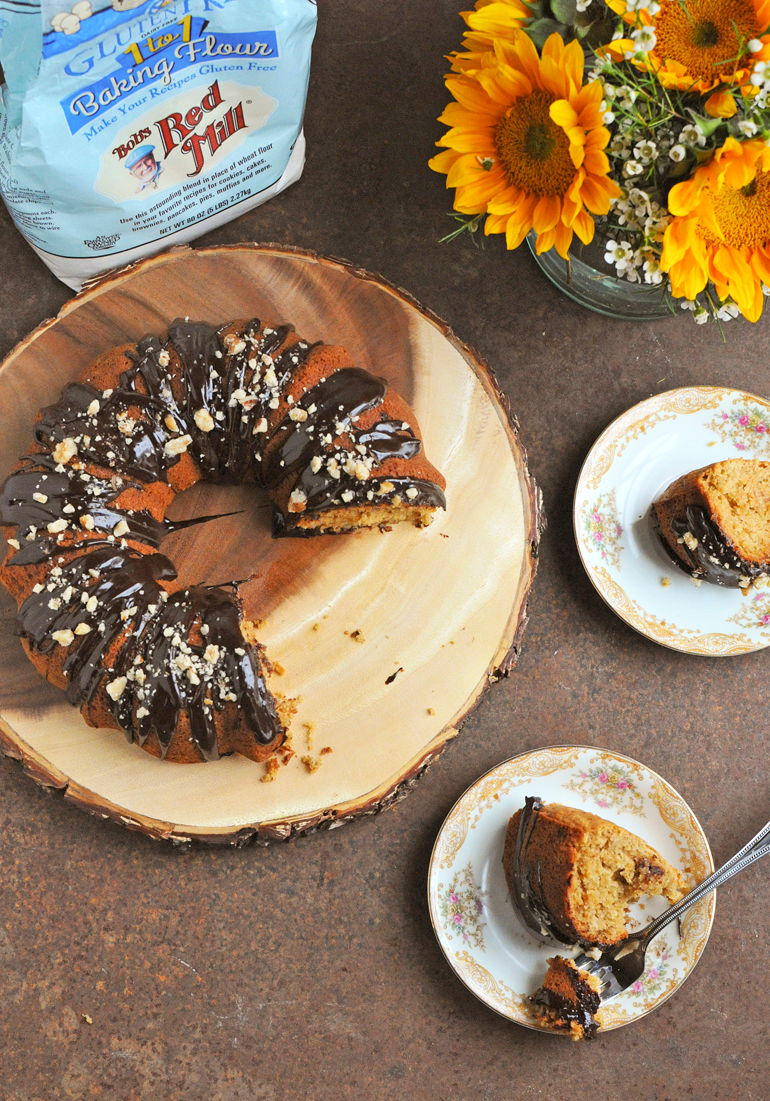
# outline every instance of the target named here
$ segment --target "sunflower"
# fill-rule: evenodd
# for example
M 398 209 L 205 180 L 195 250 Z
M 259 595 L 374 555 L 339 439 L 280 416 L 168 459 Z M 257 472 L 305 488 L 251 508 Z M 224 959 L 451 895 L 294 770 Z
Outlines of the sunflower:
M 762 140 L 739 142 L 730 136 L 707 164 L 698 168 L 691 179 L 672 188 L 668 201 L 669 211 L 674 216 L 665 233 L 660 267 L 669 274 L 674 296 L 692 300 L 712 281 L 721 300 L 731 297 L 748 320 L 757 321 L 763 311 L 763 285 L 770 286 L 770 150 Z
M 607 214 L 611 198 L 620 196 L 620 188 L 608 177 L 609 162 L 604 150 L 610 134 L 602 124 L 602 88 L 598 81 L 581 88 L 585 57 L 577 41 L 565 46 L 558 34 L 548 37 L 541 58 L 528 35 L 516 31 L 511 42 L 496 41 L 484 67 L 447 77 L 446 85 L 457 101 L 450 103 L 438 120 L 452 127 L 437 144 L 448 147 L 429 162 L 432 169 L 447 174 L 447 186 L 456 188 L 454 208 L 464 214 L 486 214 L 485 233 L 505 233 L 508 249 L 517 248 L 532 227 L 538 235 L 537 253 L 555 247 L 566 259 L 574 233 L 586 244 L 594 237 L 594 222 L 590 213 Z
M 515 32 L 523 27 L 526 22 L 532 18 L 532 13 L 523 0 L 477 0 L 474 10 L 459 13 L 470 29 L 463 38 L 462 46 L 466 53 L 454 52 L 450 57 L 453 70 L 460 72 L 479 68 L 493 51 L 495 39 L 512 39 Z
M 606 0 L 609 7 L 622 16 L 625 22 L 648 31 L 648 41 L 655 42 L 643 62 L 636 62 L 651 68 L 664 87 L 706 94 L 713 91 L 706 104 L 708 113 L 716 117 L 730 117 L 737 111 L 733 94 L 722 85 L 743 86 L 750 95 L 751 89 L 749 82 L 753 66 L 757 61 L 770 59 L 770 36 L 763 33 L 770 23 L 770 0 L 660 0 L 659 10 L 651 17 L 648 8 L 630 12 L 627 0 Z M 627 52 L 636 52 L 640 45 L 633 36 L 629 39 L 620 39 L 605 49 L 606 54 L 620 61 Z M 749 43 L 762 46 L 755 52 L 749 49 Z

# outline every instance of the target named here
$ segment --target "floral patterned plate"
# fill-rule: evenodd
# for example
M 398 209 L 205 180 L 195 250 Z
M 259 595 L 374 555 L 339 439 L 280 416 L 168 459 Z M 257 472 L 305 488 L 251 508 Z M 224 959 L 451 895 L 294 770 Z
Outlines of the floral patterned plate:
M 443 823 L 432 852 L 428 880 L 429 907 L 434 930 L 450 966 L 470 990 L 489 1007 L 514 1022 L 541 1030 L 528 997 L 542 984 L 548 956 L 576 954 L 563 946 L 547 947 L 533 937 L 519 919 L 510 898 L 502 864 L 504 841 L 509 820 L 528 795 L 592 811 L 628 829 L 649 843 L 694 885 L 714 870 L 709 845 L 699 823 L 681 796 L 660 776 L 628 757 L 590 747 L 563 746 L 530 751 L 504 762 L 476 781 L 460 798 Z M 685 914 L 680 930 L 675 922 L 658 935 L 648 952 L 648 967 L 642 979 L 599 1011 L 600 1031 L 608 1031 L 641 1018 L 672 995 L 689 975 L 706 946 L 714 916 L 714 893 Z M 666 899 L 646 899 L 631 908 L 631 928 L 640 928 L 667 907 Z
M 650 527 L 649 505 L 680 475 L 711 463 L 734 457 L 770 459 L 770 401 L 740 391 L 716 387 L 688 387 L 659 394 L 633 407 L 610 425 L 592 447 L 579 475 L 574 504 L 574 524 L 579 553 L 590 579 L 611 608 L 632 627 L 657 643 L 683 652 L 705 656 L 734 656 L 770 646 L 770 588 L 754 588 L 746 593 L 705 583 L 697 585 L 673 564 Z

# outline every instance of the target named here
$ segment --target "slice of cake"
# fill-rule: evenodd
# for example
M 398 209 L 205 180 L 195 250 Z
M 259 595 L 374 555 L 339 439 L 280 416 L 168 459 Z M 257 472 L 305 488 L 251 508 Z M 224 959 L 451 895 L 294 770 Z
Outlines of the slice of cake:
M 682 875 L 645 842 L 628 831 L 592 813 L 527 796 L 525 807 L 514 814 L 508 825 L 503 862 L 511 896 L 526 926 L 541 938 L 573 945 L 609 947 L 627 938 L 626 909 L 643 895 L 665 895 L 672 904 L 684 895 Z
M 549 1030 L 569 1033 L 575 1041 L 592 1039 L 598 1031 L 599 1025 L 595 1017 L 601 1002 L 600 994 L 601 984 L 597 977 L 579 969 L 572 960 L 557 956 L 548 960 L 549 967 L 542 985 L 532 997 L 537 1018 Z
M 746 588 L 757 578 L 770 574 L 770 462 L 751 459 L 729 459 L 691 472 L 674 481 L 653 504 L 651 511 L 652 521 L 665 549 L 676 564 L 695 579 L 724 586 Z

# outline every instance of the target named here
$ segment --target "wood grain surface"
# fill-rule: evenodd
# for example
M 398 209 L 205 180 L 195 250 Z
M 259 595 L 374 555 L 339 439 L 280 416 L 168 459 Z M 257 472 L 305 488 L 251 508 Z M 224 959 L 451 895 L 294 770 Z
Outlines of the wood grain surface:
M 0 641 L 0 726 L 4 753 L 20 758 L 35 780 L 62 789 L 75 804 L 162 838 L 240 842 L 255 835 L 262 841 L 339 824 L 357 814 L 375 811 L 402 795 L 451 737 L 487 685 L 514 665 L 536 561 L 540 524 L 539 497 L 504 398 L 487 366 L 406 293 L 344 263 L 276 246 L 238 245 L 194 251 L 181 248 L 113 275 L 74 299 L 17 347 L 0 367 L 0 408 L 14 411 L 0 420 L 0 475 L 5 476 L 28 445 L 35 414 L 102 351 L 150 332 L 162 334 L 176 316 L 213 322 L 256 316 L 274 323 L 289 321 L 304 338 L 346 345 L 359 365 L 386 378 L 415 408 L 428 454 L 447 479 L 447 508 L 427 530 L 402 525 L 390 531 L 300 540 L 271 540 L 267 496 L 252 487 L 195 486 L 172 502 L 173 519 L 238 509 L 238 514 L 205 526 L 170 535 L 162 544 L 186 584 L 245 579 L 242 591 L 247 616 L 264 620 L 260 638 L 286 672 L 270 686 L 298 700 L 292 740 L 297 754 L 270 784 L 261 782 L 265 767 L 238 756 L 195 766 L 156 761 L 115 731 L 93 730 L 32 667 L 14 634 L 14 603 L 3 593 Z M 300 759 L 305 754 L 322 762 L 313 773 Z M 306 723 L 314 727 L 309 748 Z

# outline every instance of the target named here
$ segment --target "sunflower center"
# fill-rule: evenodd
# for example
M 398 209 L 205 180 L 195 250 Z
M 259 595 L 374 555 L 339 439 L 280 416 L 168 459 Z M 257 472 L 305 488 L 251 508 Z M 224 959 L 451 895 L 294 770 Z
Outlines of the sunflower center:
M 522 191 L 539 196 L 564 195 L 574 181 L 576 171 L 569 154 L 569 140 L 563 130 L 550 119 L 549 109 L 556 97 L 549 92 L 537 90 L 528 95 L 517 99 L 501 119 L 495 130 L 495 143 L 501 163 L 506 170 L 510 183 Z
M 682 64 L 693 78 L 711 84 L 719 80 L 729 80 L 735 72 L 739 52 L 748 40 L 756 38 L 763 28 L 759 27 L 753 0 L 663 0 L 655 21 L 657 44 L 655 51 L 658 56 Z
M 770 172 L 760 172 L 748 185 L 736 191 L 725 184 L 711 199 L 716 220 L 724 236 L 725 243 L 737 249 L 758 248 L 770 242 Z M 700 222 L 699 235 L 710 244 L 717 245 L 722 243 Z
M 704 50 L 715 46 L 719 43 L 719 29 L 715 24 L 709 21 L 706 21 L 694 27 L 693 34 L 693 45 Z
M 525 144 L 527 153 L 532 159 L 543 161 L 547 160 L 553 151 L 555 144 L 554 139 L 545 125 L 539 123 L 530 127 L 526 135 Z

